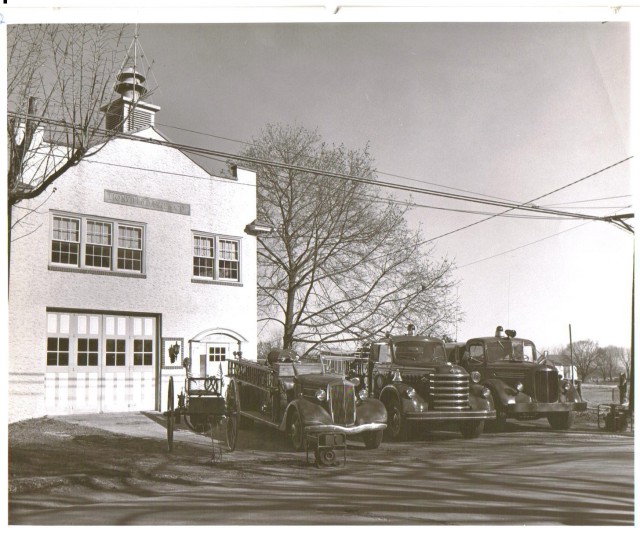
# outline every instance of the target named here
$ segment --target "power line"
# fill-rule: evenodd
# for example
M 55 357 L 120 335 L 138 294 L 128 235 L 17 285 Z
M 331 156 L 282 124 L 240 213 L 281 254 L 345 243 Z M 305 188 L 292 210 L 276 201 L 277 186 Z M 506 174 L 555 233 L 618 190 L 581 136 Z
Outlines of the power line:
M 485 258 L 480 259 L 461 266 L 457 266 L 457 269 L 461 269 L 478 263 L 482 262 L 507 254 L 546 240 L 557 236 L 570 231 L 575 230 L 588 224 L 593 223 L 591 220 L 586 222 L 553 234 L 528 243 L 522 245 L 509 250 L 498 253 Z
M 340 173 L 266 160 L 260 158 L 207 149 L 160 140 L 150 139 L 131 134 L 119 133 L 113 137 L 133 140 L 177 149 L 188 153 L 197 154 L 201 156 L 216 156 L 232 160 L 237 160 L 254 164 L 286 169 L 300 172 L 337 178 L 354 182 L 392 189 L 400 191 L 423 194 L 462 201 L 509 208 L 507 211 L 520 210 L 537 212 L 580 219 L 603 220 L 601 217 L 547 209 L 530 204 L 535 201 L 555 193 L 630 160 L 633 156 L 628 157 L 615 163 L 525 203 L 516 203 L 485 199 L 404 185 L 381 181 Z M 32 117 L 46 123 L 62 124 L 70 127 L 63 121 Z M 113 132 L 95 128 L 95 132 L 102 131 L 113 136 Z
M 613 196 L 579 200 L 580 201 L 573 201 L 546 205 L 542 205 L 546 207 L 563 206 L 571 204 L 577 204 L 589 202 L 618 199 L 631 197 L 633 195 L 627 194 L 623 195 Z
M 456 266 L 460 269 L 488 260 L 504 255 L 529 246 L 546 240 L 557 236 L 570 231 L 575 230 L 588 224 L 594 221 L 588 221 L 586 222 L 553 234 L 528 243 L 509 250 L 498 253 L 485 258 L 474 261 L 469 263 L 462 266 Z M 622 229 L 628 232 L 632 232 L 623 226 Z M 608 216 L 611 218 L 615 218 L 615 214 L 614 216 Z M 623 217 L 626 215 L 620 215 L 617 217 Z
M 491 198 L 508 202 L 514 202 L 509 199 L 497 196 L 481 193 L 437 183 L 413 178 L 383 171 L 376 169 L 376 174 L 388 176 L 419 183 L 427 184 L 443 188 L 472 194 L 484 197 Z M 204 132 L 168 124 L 164 123 L 156 123 L 156 124 L 170 128 L 222 140 L 229 141 L 245 145 L 246 146 L 256 146 L 255 143 L 245 141 Z M 317 158 L 312 158 L 312 160 L 317 160 Z

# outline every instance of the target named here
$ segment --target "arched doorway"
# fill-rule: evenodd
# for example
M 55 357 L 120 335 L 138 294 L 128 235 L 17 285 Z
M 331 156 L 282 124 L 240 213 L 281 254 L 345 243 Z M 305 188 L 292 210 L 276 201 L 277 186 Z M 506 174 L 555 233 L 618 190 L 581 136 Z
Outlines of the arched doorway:
M 196 376 L 215 376 L 227 374 L 227 361 L 232 358 L 242 356 L 242 342 L 248 342 L 246 338 L 236 331 L 224 328 L 216 327 L 201 332 L 189 340 L 189 354 L 191 361 L 191 372 Z

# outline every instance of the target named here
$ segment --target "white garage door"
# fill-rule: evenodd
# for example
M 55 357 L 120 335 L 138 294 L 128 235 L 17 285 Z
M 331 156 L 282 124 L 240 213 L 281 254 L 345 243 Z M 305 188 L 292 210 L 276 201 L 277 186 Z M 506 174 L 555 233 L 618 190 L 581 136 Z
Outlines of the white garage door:
M 50 413 L 108 412 L 146 410 L 154 410 L 155 404 L 156 319 L 152 317 L 110 314 L 47 312 L 47 340 L 45 386 L 45 406 Z

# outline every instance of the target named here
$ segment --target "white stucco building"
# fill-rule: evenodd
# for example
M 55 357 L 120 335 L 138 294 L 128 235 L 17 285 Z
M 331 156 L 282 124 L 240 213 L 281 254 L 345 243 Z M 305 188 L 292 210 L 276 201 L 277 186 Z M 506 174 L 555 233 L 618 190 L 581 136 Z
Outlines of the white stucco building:
M 108 127 L 135 134 L 137 139 L 111 139 L 100 151 L 63 174 L 41 197 L 21 203 L 12 213 L 21 218 L 28 209 L 38 208 L 27 217 L 29 233 L 11 244 L 9 306 L 9 422 L 49 414 L 146 410 L 164 410 L 169 375 L 176 377 L 178 389 L 184 373 L 180 360 L 190 356 L 194 374 L 227 372 L 224 361 L 240 350 L 245 358 L 255 358 L 257 330 L 256 279 L 256 177 L 254 172 L 237 168 L 233 178 L 212 176 L 179 150 L 143 140 L 166 140 L 154 126 L 154 117 L 160 108 L 138 99 L 144 94 L 140 85 L 128 86 L 126 72 L 117 87 L 120 97 L 106 107 Z M 172 363 L 168 349 L 178 344 L 180 355 Z M 145 79 L 136 74 L 138 85 Z

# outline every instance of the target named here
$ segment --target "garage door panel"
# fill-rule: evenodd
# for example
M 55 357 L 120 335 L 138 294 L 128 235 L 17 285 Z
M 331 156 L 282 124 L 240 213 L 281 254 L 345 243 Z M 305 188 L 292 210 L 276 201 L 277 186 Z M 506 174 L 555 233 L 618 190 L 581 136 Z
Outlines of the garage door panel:
M 157 357 L 156 338 L 156 321 L 155 317 L 131 316 L 116 314 L 47 313 L 47 371 L 45 375 L 45 405 L 50 413 L 107 412 L 142 410 L 153 410 L 155 406 L 155 366 Z

